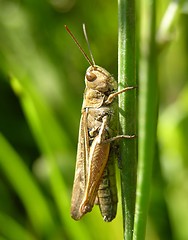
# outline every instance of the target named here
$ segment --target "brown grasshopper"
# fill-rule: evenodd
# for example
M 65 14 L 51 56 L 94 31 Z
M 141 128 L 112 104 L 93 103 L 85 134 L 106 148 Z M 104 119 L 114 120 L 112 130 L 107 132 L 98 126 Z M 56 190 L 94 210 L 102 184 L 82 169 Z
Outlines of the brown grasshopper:
M 84 32 L 90 53 L 92 61 L 91 61 L 67 26 L 65 26 L 66 29 L 76 43 L 90 65 L 90 67 L 86 70 L 85 81 L 86 87 L 84 93 L 84 98 L 82 107 L 78 141 L 77 155 L 75 175 L 71 203 L 71 215 L 73 219 L 78 220 L 84 215 L 92 210 L 94 204 L 98 204 L 104 221 L 109 222 L 113 220 L 116 215 L 118 198 L 117 197 L 117 191 L 115 173 L 115 161 L 117 158 L 117 148 L 118 144 L 113 141 L 122 138 L 133 138 L 136 136 L 122 135 L 118 135 L 118 102 L 117 95 L 136 87 L 127 87 L 120 91 L 117 91 L 117 83 L 110 73 L 103 68 L 95 64 L 90 48 L 85 28 L 85 25 L 83 25 Z

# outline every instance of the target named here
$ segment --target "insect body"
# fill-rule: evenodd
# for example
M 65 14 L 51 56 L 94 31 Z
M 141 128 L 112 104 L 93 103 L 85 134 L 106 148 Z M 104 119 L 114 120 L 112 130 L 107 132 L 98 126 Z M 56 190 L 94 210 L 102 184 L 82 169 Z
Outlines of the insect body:
M 103 68 L 90 61 L 88 57 L 86 57 L 91 66 L 87 69 L 85 77 L 85 87 L 84 98 L 82 108 L 82 113 L 80 123 L 76 165 L 75 175 L 71 203 L 71 215 L 75 220 L 79 220 L 84 215 L 92 210 L 94 204 L 98 204 L 104 220 L 108 222 L 115 218 L 117 209 L 117 193 L 115 175 L 115 161 L 117 157 L 117 142 L 115 140 L 123 137 L 130 138 L 135 136 L 118 136 L 118 109 L 117 95 L 134 87 L 128 87 L 117 93 L 117 83 L 110 73 Z M 83 51 L 79 44 L 68 28 L 66 27 L 67 30 L 73 38 L 83 53 Z

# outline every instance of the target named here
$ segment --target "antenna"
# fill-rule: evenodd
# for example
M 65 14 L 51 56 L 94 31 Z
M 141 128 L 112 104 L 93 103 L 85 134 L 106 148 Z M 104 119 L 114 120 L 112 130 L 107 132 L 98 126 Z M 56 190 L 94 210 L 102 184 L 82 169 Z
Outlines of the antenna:
M 94 66 L 95 64 L 94 58 L 90 47 L 90 45 L 88 40 L 88 36 L 87 35 L 85 23 L 83 25 L 83 30 L 84 34 L 88 47 L 91 59 L 93 63 Z
M 94 60 L 93 62 L 93 57 L 91 53 L 90 53 L 92 58 L 92 61 L 91 61 L 83 49 L 79 43 L 76 38 L 67 26 L 66 24 L 65 27 L 65 28 L 69 34 L 72 38 L 73 40 L 76 44 L 84 56 L 85 58 L 91 66 L 94 66 L 95 64 Z M 90 51 L 90 49 L 88 50 Z M 84 34 L 85 36 L 85 33 Z

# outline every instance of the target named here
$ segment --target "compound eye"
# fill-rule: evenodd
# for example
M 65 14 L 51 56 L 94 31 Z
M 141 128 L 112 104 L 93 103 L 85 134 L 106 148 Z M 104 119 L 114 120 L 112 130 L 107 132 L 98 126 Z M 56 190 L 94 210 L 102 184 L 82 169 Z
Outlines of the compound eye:
M 97 77 L 94 73 L 90 72 L 86 72 L 86 79 L 89 81 L 94 81 Z

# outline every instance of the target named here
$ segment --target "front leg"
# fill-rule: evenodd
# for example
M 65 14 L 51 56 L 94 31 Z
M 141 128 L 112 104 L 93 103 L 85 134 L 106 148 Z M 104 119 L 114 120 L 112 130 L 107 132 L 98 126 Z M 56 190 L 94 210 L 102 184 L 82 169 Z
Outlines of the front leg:
M 108 143 L 121 139 L 125 138 L 126 139 L 131 139 L 136 137 L 136 135 L 117 135 L 117 136 L 104 140 L 103 143 Z
M 136 86 L 130 86 L 132 87 L 127 87 L 117 92 L 110 94 L 105 102 L 105 104 L 109 104 L 113 102 L 114 98 L 118 95 L 129 90 L 131 90 L 137 88 Z

